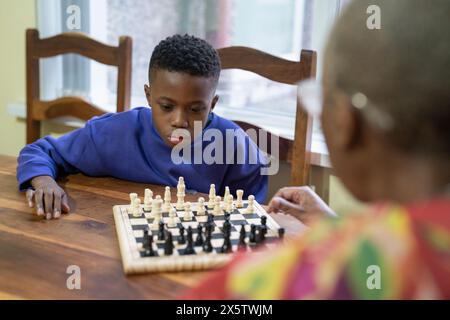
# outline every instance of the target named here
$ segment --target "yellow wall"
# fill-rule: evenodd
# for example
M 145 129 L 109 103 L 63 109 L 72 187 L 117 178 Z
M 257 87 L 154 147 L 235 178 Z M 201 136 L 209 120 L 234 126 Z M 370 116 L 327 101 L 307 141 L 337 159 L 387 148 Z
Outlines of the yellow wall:
M 25 142 L 25 126 L 24 121 L 20 121 L 7 113 L 7 104 L 10 103 L 24 102 L 26 93 L 25 78 L 25 29 L 36 27 L 35 0 L 4 0 L 1 2 L 0 19 L 0 38 L 3 44 L 0 53 L 0 68 L 1 72 L 0 87 L 0 154 L 17 155 L 19 151 L 23 146 Z

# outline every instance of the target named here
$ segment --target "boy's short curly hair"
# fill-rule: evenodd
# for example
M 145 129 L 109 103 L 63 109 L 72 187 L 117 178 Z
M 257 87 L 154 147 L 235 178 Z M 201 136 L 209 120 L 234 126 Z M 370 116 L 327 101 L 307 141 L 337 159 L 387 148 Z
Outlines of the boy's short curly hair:
M 212 78 L 217 81 L 219 77 L 221 68 L 220 64 L 220 60 L 217 52 L 209 43 L 202 39 L 189 35 L 178 35 L 178 34 L 166 38 L 159 43 L 155 48 L 150 59 L 149 70 L 149 81 L 151 82 L 152 71 L 159 69 L 185 73 L 191 75 Z

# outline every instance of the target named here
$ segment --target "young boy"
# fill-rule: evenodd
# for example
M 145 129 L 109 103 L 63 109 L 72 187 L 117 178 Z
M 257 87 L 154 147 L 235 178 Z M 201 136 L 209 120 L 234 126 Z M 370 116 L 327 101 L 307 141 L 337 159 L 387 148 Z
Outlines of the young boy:
M 20 190 L 28 190 L 27 197 L 30 206 L 36 205 L 37 214 L 48 219 L 60 217 L 61 213 L 70 211 L 65 192 L 54 181 L 60 176 L 79 172 L 91 176 L 107 176 L 144 183 L 175 186 L 179 177 L 183 176 L 188 189 L 208 194 L 211 184 L 215 184 L 217 193 L 222 195 L 227 185 L 233 193 L 238 189 L 243 189 L 247 195 L 253 194 L 259 202 L 263 202 L 267 191 L 267 176 L 261 174 L 264 158 L 258 148 L 237 125 L 212 113 L 219 97 L 215 93 L 220 73 L 220 62 L 217 52 L 205 41 L 192 36 L 175 35 L 160 42 L 152 54 L 149 69 L 149 85 L 143 86 L 150 108 L 142 107 L 121 113 L 109 114 L 91 119 L 84 128 L 76 130 L 57 139 L 48 136 L 25 147 L 20 153 L 18 160 L 17 176 Z M 172 153 L 174 147 L 189 143 L 192 153 L 204 151 L 216 147 L 215 152 L 225 155 L 244 150 L 244 162 L 225 164 L 225 160 L 212 163 L 206 159 L 181 163 L 176 156 L 179 152 Z M 227 129 L 237 133 L 233 145 L 216 143 L 213 139 L 203 139 L 198 135 L 213 130 L 222 134 L 224 142 Z M 259 161 L 249 161 L 253 157 Z M 196 126 L 201 129 L 195 131 Z
M 188 294 L 188 298 L 243 299 L 450 299 L 450 111 L 449 70 L 450 39 L 446 30 L 450 30 L 450 1 L 438 0 L 426 4 L 421 0 L 359 0 L 351 3 L 340 18 L 330 36 L 325 57 L 323 80 L 323 91 L 317 91 L 323 99 L 322 125 L 335 171 L 350 191 L 361 200 L 380 203 L 371 207 L 366 213 L 316 222 L 303 236 L 275 250 L 251 256 L 243 255 Z M 326 211 L 310 189 L 303 187 L 282 189 L 271 202 L 269 211 L 286 211 L 308 219 Z M 381 13 L 381 30 L 371 30 L 366 27 L 367 7 L 377 5 Z

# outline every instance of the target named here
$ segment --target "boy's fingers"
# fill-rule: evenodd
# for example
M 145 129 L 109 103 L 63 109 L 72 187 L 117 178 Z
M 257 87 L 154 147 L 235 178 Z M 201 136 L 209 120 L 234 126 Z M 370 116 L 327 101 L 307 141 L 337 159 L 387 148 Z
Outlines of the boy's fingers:
M 61 214 L 61 194 L 57 193 L 54 193 L 54 199 L 53 214 L 53 218 L 59 218 Z
M 66 194 L 64 193 L 62 196 L 62 201 L 61 199 L 62 207 L 61 205 L 62 212 L 69 213 L 70 209 L 70 207 L 68 203 L 68 198 Z
M 28 202 L 28 204 L 30 208 L 34 206 L 33 196 L 34 196 L 35 191 L 32 189 L 28 189 L 26 192 L 26 198 Z
M 36 210 L 38 216 L 40 216 L 44 215 L 43 202 L 43 190 L 41 189 L 39 189 L 35 192 L 34 197 L 35 195 Z
M 48 220 L 48 216 L 50 213 L 50 218 L 53 211 L 53 190 L 46 190 L 44 196 L 44 198 L 45 212 Z

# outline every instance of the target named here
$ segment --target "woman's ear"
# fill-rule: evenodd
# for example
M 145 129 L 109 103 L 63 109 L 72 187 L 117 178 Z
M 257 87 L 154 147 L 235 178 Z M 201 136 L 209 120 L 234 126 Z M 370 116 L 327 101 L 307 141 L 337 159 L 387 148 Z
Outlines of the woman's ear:
M 219 96 L 217 95 L 215 95 L 212 101 L 211 106 L 211 110 L 209 111 L 214 111 L 212 110 L 216 107 L 215 106 L 219 99 Z
M 151 105 L 151 93 L 150 86 L 145 84 L 144 86 L 144 90 L 148 104 L 149 104 L 150 107 Z
M 361 120 L 362 120 L 360 116 L 351 104 L 347 97 L 341 96 L 336 98 L 336 102 L 334 106 L 334 124 L 333 128 L 334 142 L 336 146 L 342 149 L 347 150 L 353 149 L 358 146 L 361 142 Z

